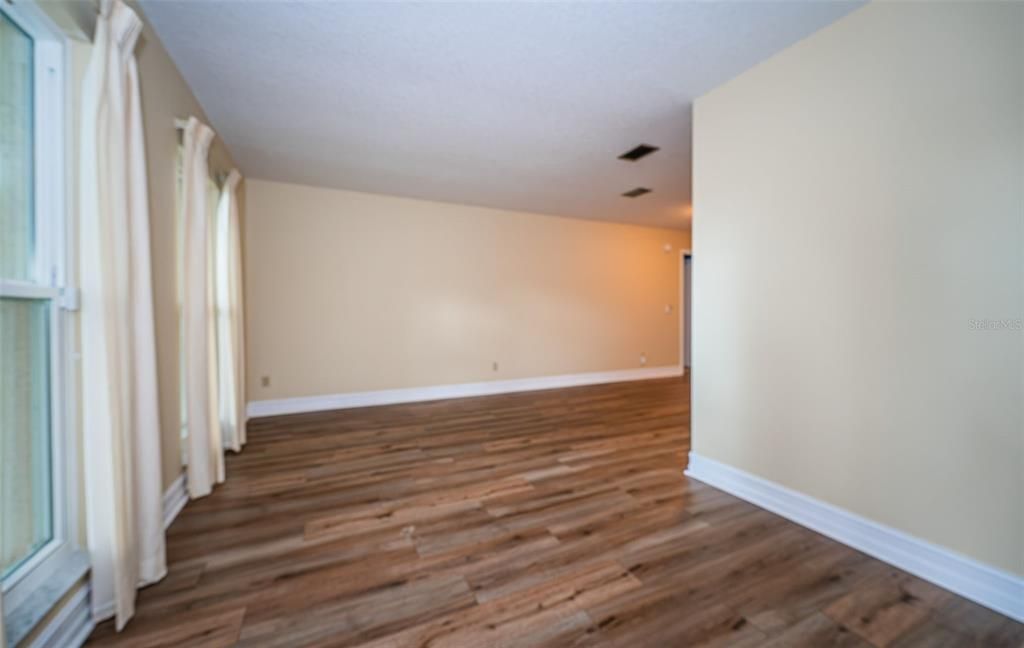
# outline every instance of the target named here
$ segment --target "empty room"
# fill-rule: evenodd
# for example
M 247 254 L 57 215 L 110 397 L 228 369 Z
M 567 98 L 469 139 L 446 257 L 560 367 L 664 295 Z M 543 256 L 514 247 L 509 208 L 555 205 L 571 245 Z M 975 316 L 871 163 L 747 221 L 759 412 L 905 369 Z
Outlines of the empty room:
M 1024 2 L 712 1 L 0 0 L 0 648 L 308 646 L 381 647 L 1024 647 Z

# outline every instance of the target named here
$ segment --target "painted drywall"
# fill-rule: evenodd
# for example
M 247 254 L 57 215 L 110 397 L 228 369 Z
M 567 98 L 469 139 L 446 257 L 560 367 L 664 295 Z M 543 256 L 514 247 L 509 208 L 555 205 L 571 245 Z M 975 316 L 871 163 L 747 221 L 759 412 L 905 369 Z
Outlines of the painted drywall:
M 859 10 L 699 99 L 695 107 L 694 246 L 701 253 L 694 277 L 693 451 L 1016 574 L 1024 574 L 1024 341 L 1019 321 L 1024 315 L 1024 39 L 1024 5 L 988 3 L 876 3 Z
M 640 354 L 646 353 L 648 367 L 678 364 L 679 248 L 689 246 L 688 232 L 654 229 L 255 180 L 247 182 L 246 304 L 249 401 L 589 372 L 640 367 Z M 270 387 L 261 387 L 260 377 L 270 376 Z

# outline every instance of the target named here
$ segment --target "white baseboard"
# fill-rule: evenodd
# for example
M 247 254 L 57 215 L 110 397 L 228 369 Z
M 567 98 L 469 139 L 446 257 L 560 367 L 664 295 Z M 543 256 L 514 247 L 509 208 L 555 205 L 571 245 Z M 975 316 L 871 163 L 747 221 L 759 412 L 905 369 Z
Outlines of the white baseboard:
M 490 395 L 650 379 L 673 377 L 682 375 L 681 366 L 670 366 L 519 379 L 374 391 L 359 392 L 248 402 L 247 414 L 250 418 L 319 411 Z
M 116 601 L 112 599 L 101 604 L 99 604 L 95 601 L 93 601 L 93 608 L 92 612 L 94 621 L 97 623 L 105 621 L 114 618 L 116 613 Z
M 76 648 L 83 645 L 95 626 L 91 613 L 89 600 L 90 592 L 89 584 L 85 583 L 47 624 L 30 644 L 30 648 Z
M 691 452 L 686 475 L 759 506 L 980 604 L 1019 621 L 1024 621 L 1024 578 L 989 566 L 967 557 L 909 535 L 751 474 Z
M 163 514 L 164 530 L 168 528 L 180 512 L 188 502 L 188 495 L 186 487 L 186 476 L 184 472 L 167 488 L 163 495 Z

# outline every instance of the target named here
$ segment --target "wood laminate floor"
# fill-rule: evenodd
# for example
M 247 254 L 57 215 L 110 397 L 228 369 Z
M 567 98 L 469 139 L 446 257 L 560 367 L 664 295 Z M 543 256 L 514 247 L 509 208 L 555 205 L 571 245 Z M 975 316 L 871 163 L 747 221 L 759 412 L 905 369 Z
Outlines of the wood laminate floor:
M 228 481 L 207 498 L 189 503 L 168 532 L 168 578 L 140 592 L 136 617 L 119 636 L 108 621 L 90 637 L 94 646 L 550 646 L 1024 646 L 1024 626 L 683 475 L 689 443 L 689 384 L 680 378 L 528 393 L 260 419 L 250 423 L 248 448 L 228 458 Z

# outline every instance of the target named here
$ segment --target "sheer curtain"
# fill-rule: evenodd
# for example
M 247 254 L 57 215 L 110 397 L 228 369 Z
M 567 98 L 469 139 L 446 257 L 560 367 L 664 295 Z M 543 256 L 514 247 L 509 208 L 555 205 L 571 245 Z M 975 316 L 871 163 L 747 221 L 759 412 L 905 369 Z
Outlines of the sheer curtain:
M 182 214 L 184 225 L 183 312 L 186 400 L 185 411 L 188 433 L 187 452 L 188 456 L 187 483 L 190 496 L 194 499 L 210 494 L 214 484 L 224 481 L 224 460 L 219 415 L 214 288 L 211 264 L 214 240 L 213 231 L 213 215 L 208 205 L 206 189 L 209 176 L 207 157 L 214 134 L 209 127 L 190 117 L 184 127 L 183 138 Z
M 143 23 L 121 0 L 101 0 L 91 58 L 83 82 L 80 175 L 80 240 L 82 404 L 87 534 L 91 560 L 92 606 L 98 620 L 114 615 L 119 630 L 134 613 L 136 587 L 162 578 L 166 573 L 162 507 L 160 440 L 152 292 L 146 167 L 137 69 L 133 51 Z
M 244 378 L 244 315 L 242 281 L 241 237 L 237 199 L 237 189 L 241 177 L 237 170 L 232 170 L 228 175 L 221 190 L 217 216 L 216 251 L 216 268 L 215 272 L 219 378 L 220 416 L 224 447 L 239 452 L 246 441 L 246 426 Z

